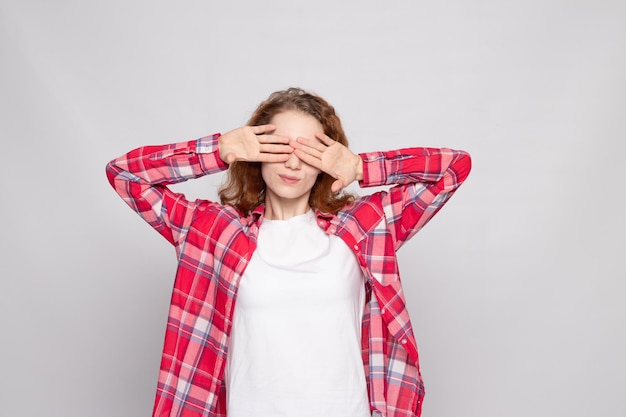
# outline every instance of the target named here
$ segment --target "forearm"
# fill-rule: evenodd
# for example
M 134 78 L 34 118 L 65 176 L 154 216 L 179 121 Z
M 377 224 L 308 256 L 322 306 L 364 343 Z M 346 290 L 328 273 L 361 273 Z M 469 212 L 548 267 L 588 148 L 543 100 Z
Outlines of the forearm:
M 187 201 L 184 197 L 169 190 L 166 185 L 180 182 L 225 169 L 227 165 L 220 159 L 217 147 L 218 135 L 212 135 L 198 140 L 159 146 L 147 146 L 136 149 L 110 162 L 106 168 L 107 177 L 112 186 L 121 198 L 150 225 L 172 243 L 175 244 L 181 240 L 189 220 L 188 214 L 193 211 L 194 204 Z
M 471 168 L 471 159 L 467 152 L 448 149 L 424 148 L 410 148 L 393 151 L 369 153 L 361 155 L 363 159 L 363 179 L 359 185 L 364 186 L 400 185 L 378 194 L 386 216 L 388 229 L 392 234 L 396 251 L 407 240 L 423 227 L 446 203 L 468 176 Z
M 145 146 L 136 149 L 111 161 L 107 166 L 107 176 L 115 189 L 115 181 L 142 183 L 148 185 L 165 185 L 182 182 L 186 180 L 226 169 L 227 165 L 219 157 L 218 143 L 219 133 L 196 140 L 157 146 Z
M 421 148 L 417 147 L 381 152 L 364 153 L 360 155 L 363 161 L 362 168 L 363 173 L 360 185 L 364 187 L 415 183 L 436 184 L 440 192 L 450 192 L 459 187 L 467 177 L 471 168 L 471 158 L 467 152 L 445 148 Z

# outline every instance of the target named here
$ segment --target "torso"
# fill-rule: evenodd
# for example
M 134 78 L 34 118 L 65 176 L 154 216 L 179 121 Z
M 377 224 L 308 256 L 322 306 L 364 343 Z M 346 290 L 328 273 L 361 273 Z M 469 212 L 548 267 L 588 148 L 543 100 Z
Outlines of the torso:
M 361 270 L 353 253 L 340 238 L 328 235 L 316 224 L 315 216 L 312 211 L 285 221 L 263 220 L 260 227 L 256 251 L 240 281 L 234 315 L 227 362 L 227 376 L 228 415 L 234 417 L 297 416 L 360 417 L 370 416 L 366 384 L 361 353 L 361 325 L 364 303 L 364 283 Z

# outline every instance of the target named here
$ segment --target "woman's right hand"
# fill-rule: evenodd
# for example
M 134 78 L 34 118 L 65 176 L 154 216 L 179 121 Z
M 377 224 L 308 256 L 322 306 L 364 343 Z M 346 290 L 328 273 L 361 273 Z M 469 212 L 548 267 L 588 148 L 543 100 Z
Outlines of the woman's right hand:
M 289 144 L 289 138 L 270 134 L 267 134 L 275 130 L 275 126 L 270 124 L 258 126 L 246 126 L 235 129 L 224 134 L 219 138 L 218 143 L 219 151 L 221 159 L 228 164 L 238 161 L 257 162 L 285 162 L 294 149 Z

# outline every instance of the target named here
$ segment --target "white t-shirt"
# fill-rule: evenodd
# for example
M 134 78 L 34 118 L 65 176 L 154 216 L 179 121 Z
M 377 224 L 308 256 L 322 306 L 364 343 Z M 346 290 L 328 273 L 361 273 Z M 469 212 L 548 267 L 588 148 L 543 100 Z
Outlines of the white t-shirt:
M 234 314 L 226 371 L 227 411 L 229 417 L 371 417 L 361 352 L 361 326 L 365 294 L 363 276 L 354 255 L 340 238 L 327 235 L 316 223 L 314 212 L 310 212 L 284 221 L 264 219 L 260 226 L 257 249 L 240 281 Z

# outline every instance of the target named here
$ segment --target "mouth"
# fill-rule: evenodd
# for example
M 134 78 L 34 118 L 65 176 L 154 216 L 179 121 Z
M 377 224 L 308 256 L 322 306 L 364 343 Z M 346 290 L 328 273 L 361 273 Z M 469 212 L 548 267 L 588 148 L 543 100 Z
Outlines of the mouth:
M 279 175 L 282 181 L 288 184 L 294 184 L 298 182 L 300 180 L 297 178 L 292 176 L 284 175 Z

